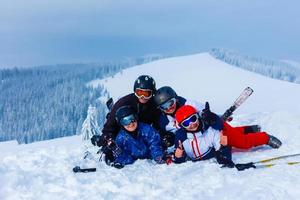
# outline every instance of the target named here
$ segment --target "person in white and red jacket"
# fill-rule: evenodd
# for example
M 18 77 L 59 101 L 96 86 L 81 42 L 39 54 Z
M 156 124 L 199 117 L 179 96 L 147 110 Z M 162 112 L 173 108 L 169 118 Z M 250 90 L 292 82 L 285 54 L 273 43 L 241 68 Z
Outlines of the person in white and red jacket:
M 180 128 L 176 133 L 175 140 L 175 156 L 174 161 L 177 163 L 185 162 L 187 158 L 193 161 L 206 160 L 215 157 L 220 165 L 222 164 L 228 167 L 233 167 L 235 166 L 231 159 L 231 147 L 234 147 L 244 149 L 248 149 L 252 147 L 263 145 L 268 145 L 274 148 L 279 148 L 281 144 L 280 140 L 275 137 L 270 135 L 265 132 L 259 132 L 244 134 L 244 130 L 240 127 L 232 127 L 225 121 L 221 130 L 210 127 L 206 129 L 204 126 L 203 121 L 197 110 L 192 105 L 184 105 L 178 109 L 175 115 L 176 122 Z M 205 106 L 208 110 L 209 113 L 209 107 Z
M 169 86 L 163 86 L 157 90 L 157 91 L 154 95 L 154 101 L 156 105 L 161 111 L 161 115 L 159 119 L 159 131 L 164 144 L 169 147 L 174 145 L 175 133 L 181 127 L 176 125 L 175 114 L 178 109 L 185 105 L 190 105 L 194 107 L 198 112 L 202 119 L 203 123 L 203 130 L 207 129 L 211 127 L 218 130 L 222 130 L 224 123 L 222 118 L 216 114 L 211 112 L 206 107 L 208 103 L 205 104 L 197 101 L 187 99 L 181 96 L 177 95 L 173 88 Z M 235 127 L 235 129 L 240 129 L 244 134 L 256 132 L 259 132 L 260 127 L 257 125 L 249 125 L 247 126 Z

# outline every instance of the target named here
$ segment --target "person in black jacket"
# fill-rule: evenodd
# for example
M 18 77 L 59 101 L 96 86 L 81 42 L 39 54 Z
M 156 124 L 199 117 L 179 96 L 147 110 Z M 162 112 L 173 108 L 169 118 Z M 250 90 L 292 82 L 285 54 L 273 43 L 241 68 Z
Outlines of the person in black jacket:
M 135 111 L 140 122 L 146 123 L 152 125 L 155 129 L 159 128 L 158 122 L 161 112 L 153 102 L 153 95 L 156 91 L 156 85 L 154 80 L 151 76 L 147 75 L 141 75 L 135 80 L 134 85 L 134 93 L 129 94 L 119 99 L 113 106 L 109 114 L 102 130 L 102 136 L 96 135 L 92 137 L 91 142 L 95 145 L 100 146 L 98 147 L 106 146 L 112 142 L 116 137 L 118 132 L 120 131 L 120 127 L 116 119 L 115 115 L 117 110 L 121 107 L 126 105 L 132 107 Z

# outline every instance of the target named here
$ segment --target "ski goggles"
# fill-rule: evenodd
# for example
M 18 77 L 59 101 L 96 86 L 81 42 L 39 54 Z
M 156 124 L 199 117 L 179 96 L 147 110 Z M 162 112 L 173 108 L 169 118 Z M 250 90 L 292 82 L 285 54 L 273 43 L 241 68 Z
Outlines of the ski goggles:
M 198 119 L 198 117 L 199 119 L 198 114 L 194 114 L 192 115 L 188 118 L 181 122 L 182 127 L 187 128 L 191 125 L 189 124 L 195 123 Z
M 135 96 L 139 98 L 143 98 L 142 97 L 146 99 L 150 99 L 152 96 L 152 90 L 148 89 L 143 89 L 137 88 L 135 91 Z
M 120 120 L 120 124 L 123 126 L 125 126 L 129 125 L 129 124 L 137 121 L 136 116 L 132 114 L 130 115 L 125 117 Z
M 170 109 L 176 102 L 176 98 L 173 98 L 164 103 L 159 106 L 160 109 L 164 111 Z

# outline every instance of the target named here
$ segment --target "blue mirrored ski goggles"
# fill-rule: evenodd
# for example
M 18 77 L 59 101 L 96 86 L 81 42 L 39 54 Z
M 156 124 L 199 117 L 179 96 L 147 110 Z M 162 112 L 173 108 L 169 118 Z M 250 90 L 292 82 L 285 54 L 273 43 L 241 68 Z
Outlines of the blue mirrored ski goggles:
M 188 118 L 183 121 L 182 121 L 181 125 L 185 128 L 188 128 L 189 127 L 191 123 L 195 123 L 198 119 L 198 114 L 194 114 L 192 115 Z
M 165 110 L 167 110 L 173 106 L 176 102 L 176 98 L 173 98 L 164 103 L 159 106 L 160 109 L 164 111 Z
M 125 126 L 129 125 L 129 124 L 137 121 L 136 116 L 133 114 L 130 115 L 125 117 L 120 120 L 120 124 L 123 126 Z

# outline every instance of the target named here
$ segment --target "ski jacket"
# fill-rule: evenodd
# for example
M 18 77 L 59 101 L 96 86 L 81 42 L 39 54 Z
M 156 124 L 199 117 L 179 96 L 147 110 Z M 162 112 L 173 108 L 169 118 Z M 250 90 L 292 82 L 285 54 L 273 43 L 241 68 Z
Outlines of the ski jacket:
M 128 105 L 132 107 L 137 113 L 139 121 L 142 122 L 152 125 L 154 126 L 152 127 L 158 128 L 159 127 L 158 123 L 161 112 L 156 106 L 152 97 L 147 103 L 143 104 L 139 103 L 139 102 L 138 98 L 133 93 L 130 94 L 125 96 L 119 99 L 113 106 L 103 127 L 102 132 L 104 136 L 115 139 L 115 138 L 120 130 L 120 127 L 115 118 L 115 114 L 118 109 L 122 106 Z
M 124 165 L 128 164 L 132 164 L 135 160 L 140 159 L 153 159 L 158 162 L 163 156 L 163 151 L 161 145 L 160 136 L 158 132 L 151 126 L 147 124 L 139 122 L 137 130 L 137 136 L 135 139 L 129 132 L 124 129 L 121 129 L 116 138 L 116 142 L 119 147 L 123 152 L 116 158 L 115 162 L 120 163 Z
M 214 129 L 210 126 L 207 130 L 196 132 L 195 133 L 187 132 L 183 128 L 179 129 L 176 133 L 175 140 L 175 148 L 179 148 L 179 142 L 180 140 L 183 146 L 184 152 L 184 153 L 183 157 L 179 158 L 175 158 L 175 162 L 179 163 L 183 162 L 187 160 L 187 158 L 191 159 L 193 161 L 210 159 L 210 158 L 214 157 L 215 153 L 215 151 L 217 151 L 221 148 L 220 141 L 220 136 L 221 132 L 218 130 Z

